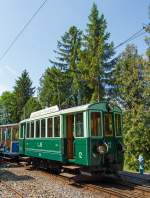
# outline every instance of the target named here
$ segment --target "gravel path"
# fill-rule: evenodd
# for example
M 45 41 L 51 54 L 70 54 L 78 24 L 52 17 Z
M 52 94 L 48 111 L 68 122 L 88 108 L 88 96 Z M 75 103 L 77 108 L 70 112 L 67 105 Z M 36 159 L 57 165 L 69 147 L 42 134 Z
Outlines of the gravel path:
M 31 170 L 27 168 L 23 167 L 10 167 L 6 168 L 1 168 L 0 173 L 0 179 L 8 185 L 11 185 L 11 187 L 23 195 L 22 197 L 25 198 L 78 198 L 103 198 L 103 196 L 99 193 L 101 192 L 93 192 L 83 188 L 78 188 L 71 185 L 69 183 L 62 180 L 57 177 L 39 170 Z M 17 198 L 18 196 L 11 190 L 10 190 L 5 186 L 1 183 L 0 184 L 0 198 L 9 198 L 9 197 L 13 198 Z M 4 170 L 6 172 L 2 174 L 1 174 Z

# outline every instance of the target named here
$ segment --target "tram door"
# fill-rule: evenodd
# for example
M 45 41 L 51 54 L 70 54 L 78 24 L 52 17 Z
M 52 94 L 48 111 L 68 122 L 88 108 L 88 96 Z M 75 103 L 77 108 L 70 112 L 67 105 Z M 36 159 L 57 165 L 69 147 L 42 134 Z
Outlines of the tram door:
M 67 122 L 66 124 L 67 134 L 66 132 L 67 136 L 67 155 L 68 159 L 73 159 L 73 149 L 74 151 L 73 144 L 74 138 L 73 134 L 74 126 L 74 116 L 72 115 L 67 115 L 66 122 Z

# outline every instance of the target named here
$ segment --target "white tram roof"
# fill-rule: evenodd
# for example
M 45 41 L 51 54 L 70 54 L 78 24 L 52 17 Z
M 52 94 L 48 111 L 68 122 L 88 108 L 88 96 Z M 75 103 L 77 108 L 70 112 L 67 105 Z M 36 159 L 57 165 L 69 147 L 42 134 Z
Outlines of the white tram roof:
M 0 129 L 1 128 L 5 127 L 3 128 L 8 127 L 18 126 L 20 124 L 18 123 L 12 123 L 14 124 L 10 124 L 0 125 Z
M 28 122 L 29 121 L 43 118 L 48 117 L 54 116 L 57 115 L 70 113 L 74 112 L 78 112 L 83 111 L 88 109 L 92 104 L 85 104 L 87 105 L 78 106 L 65 109 L 61 110 L 58 109 L 60 108 L 56 105 L 57 106 L 54 106 L 47 108 L 31 113 L 30 118 L 28 119 L 23 120 L 19 123 L 25 122 Z

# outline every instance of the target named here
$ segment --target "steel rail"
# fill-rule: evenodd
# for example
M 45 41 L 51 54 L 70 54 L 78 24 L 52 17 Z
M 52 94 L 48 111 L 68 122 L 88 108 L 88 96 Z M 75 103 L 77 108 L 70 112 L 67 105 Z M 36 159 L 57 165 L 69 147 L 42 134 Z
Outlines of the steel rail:
M 23 198 L 24 197 L 23 194 L 14 189 L 11 185 L 6 184 L 6 182 L 5 182 L 1 180 L 0 179 L 0 183 L 2 183 L 4 185 L 10 190 L 16 193 L 19 197 Z

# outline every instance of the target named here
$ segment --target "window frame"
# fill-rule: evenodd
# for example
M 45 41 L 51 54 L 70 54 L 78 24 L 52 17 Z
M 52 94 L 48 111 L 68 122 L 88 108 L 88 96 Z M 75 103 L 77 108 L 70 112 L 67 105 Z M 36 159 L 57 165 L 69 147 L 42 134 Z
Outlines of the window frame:
M 35 139 L 40 139 L 41 137 L 40 138 L 41 134 L 41 129 L 40 125 L 41 127 L 41 123 L 40 119 L 35 119 L 35 137 L 34 135 Z M 36 124 L 38 120 L 39 122 L 39 137 L 36 136 Z
M 61 115 L 57 115 L 51 118 L 53 118 L 53 138 L 61 138 Z M 59 136 L 55 136 L 55 118 L 56 118 L 59 117 Z M 50 138 L 50 137 L 49 136 L 49 138 Z
M 104 129 L 103 125 L 104 127 L 103 122 L 103 114 L 101 110 L 90 110 L 89 113 L 89 127 L 88 125 L 89 129 L 89 133 L 90 131 L 89 135 L 90 137 L 95 138 L 100 138 L 104 136 L 104 130 L 102 129 Z M 101 136 L 94 136 L 92 135 L 91 126 L 91 113 L 100 113 L 101 119 Z
M 54 117 L 47 117 L 47 125 L 46 123 L 47 130 L 47 134 L 46 138 L 50 138 L 48 139 L 54 138 Z M 52 121 L 52 136 L 49 137 L 48 134 L 48 119 L 51 119 Z
M 35 137 L 35 120 L 31 120 L 30 123 L 30 134 L 29 139 L 34 139 Z M 33 122 L 33 137 L 31 137 L 31 133 L 32 135 L 31 130 L 31 126 Z
M 105 137 L 113 137 L 115 135 L 114 132 L 114 113 L 112 112 L 104 112 L 103 117 L 103 126 L 104 132 L 103 133 Z M 110 135 L 106 135 L 105 130 L 105 115 L 107 114 L 111 114 L 112 118 L 112 134 Z
M 42 118 L 40 120 L 40 138 L 44 138 L 46 138 L 47 134 L 46 136 L 46 131 L 47 126 L 46 117 Z M 45 122 L 45 136 L 43 137 L 42 136 L 42 120 L 46 121 Z
M 29 139 L 30 139 L 30 121 L 27 121 L 26 124 L 26 137 L 24 138 Z M 27 129 L 29 129 L 28 133 L 28 138 L 27 135 Z M 29 125 L 29 128 L 28 127 Z
M 114 115 L 114 122 L 115 128 L 114 126 L 115 130 L 115 137 L 122 137 L 122 114 L 118 112 L 115 112 Z M 117 135 L 117 131 L 116 120 L 116 115 L 120 115 L 120 126 L 121 134 L 119 135 Z
M 74 117 L 74 126 L 73 130 L 74 132 L 73 133 L 75 138 L 85 138 L 85 131 L 84 122 L 85 124 L 84 113 L 86 111 L 81 111 L 73 113 Z M 77 114 L 81 114 L 82 112 L 83 118 L 83 136 L 76 136 L 76 116 Z
M 24 125 L 27 123 L 21 123 L 19 129 L 19 139 L 24 139 Z M 22 133 L 22 138 L 21 136 Z M 22 131 L 21 132 L 21 130 L 22 130 Z

